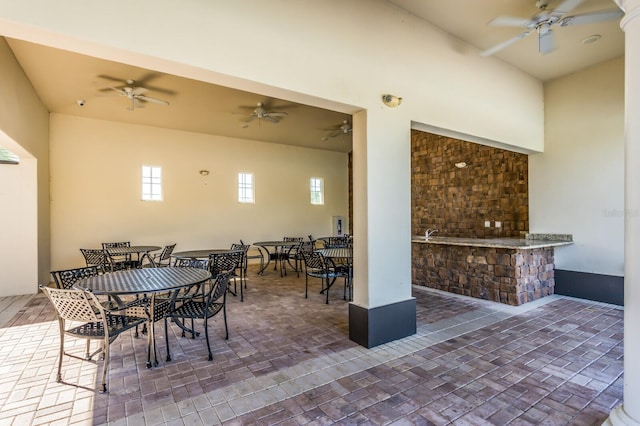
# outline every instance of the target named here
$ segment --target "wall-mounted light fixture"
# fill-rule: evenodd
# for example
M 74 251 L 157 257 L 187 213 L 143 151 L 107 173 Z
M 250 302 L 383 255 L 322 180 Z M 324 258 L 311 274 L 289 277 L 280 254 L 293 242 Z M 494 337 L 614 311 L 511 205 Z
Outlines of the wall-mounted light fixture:
M 456 166 L 454 167 L 461 168 L 459 169 L 465 168 L 467 167 L 467 163 L 465 162 L 458 162 L 454 164 Z
M 382 96 L 382 100 L 385 105 L 389 107 L 395 107 L 399 106 L 402 102 L 402 98 L 394 95 L 388 94 L 383 94 Z
M 204 170 L 200 170 L 199 173 L 200 175 L 205 176 L 209 175 L 209 170 L 203 169 Z

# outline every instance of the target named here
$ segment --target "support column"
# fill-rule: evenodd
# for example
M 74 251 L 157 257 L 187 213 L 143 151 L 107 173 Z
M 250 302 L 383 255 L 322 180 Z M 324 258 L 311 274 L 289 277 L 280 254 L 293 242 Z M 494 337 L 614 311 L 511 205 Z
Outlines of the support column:
M 640 108 L 640 0 L 615 0 L 625 13 L 620 25 L 625 34 L 625 232 L 624 303 L 624 383 L 623 404 L 613 409 L 604 425 L 640 425 L 640 365 L 637 360 L 640 359 L 640 179 Z
M 354 261 L 354 298 L 349 307 L 349 338 L 359 344 L 369 348 L 408 336 L 416 333 L 416 302 L 411 293 L 411 193 L 410 122 L 402 114 L 401 108 L 389 108 L 380 103 L 380 107 L 357 113 L 353 117 L 353 145 Z

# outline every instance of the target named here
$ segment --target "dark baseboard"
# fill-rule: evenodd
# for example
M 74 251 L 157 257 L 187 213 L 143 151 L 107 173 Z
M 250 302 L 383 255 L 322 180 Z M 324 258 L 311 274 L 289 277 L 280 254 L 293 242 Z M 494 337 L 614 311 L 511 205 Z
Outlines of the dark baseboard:
M 412 298 L 408 300 L 392 304 L 369 309 L 361 307 L 352 303 L 349 306 L 349 338 L 353 341 L 367 348 L 371 348 L 376 346 L 412 335 L 416 333 L 416 300 Z
M 563 295 L 595 301 L 614 304 L 624 306 L 624 277 L 581 272 L 555 269 L 555 294 Z

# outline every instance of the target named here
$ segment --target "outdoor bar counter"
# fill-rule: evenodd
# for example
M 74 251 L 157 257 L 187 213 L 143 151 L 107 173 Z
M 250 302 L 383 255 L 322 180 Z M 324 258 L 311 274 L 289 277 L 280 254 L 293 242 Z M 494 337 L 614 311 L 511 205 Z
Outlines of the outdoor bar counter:
M 531 234 L 524 238 L 494 238 L 490 239 L 476 238 L 434 237 L 416 236 L 412 237 L 412 284 L 418 285 L 458 294 L 514 305 L 520 305 L 554 293 L 555 284 L 554 273 L 554 248 L 573 244 L 571 236 L 562 234 Z

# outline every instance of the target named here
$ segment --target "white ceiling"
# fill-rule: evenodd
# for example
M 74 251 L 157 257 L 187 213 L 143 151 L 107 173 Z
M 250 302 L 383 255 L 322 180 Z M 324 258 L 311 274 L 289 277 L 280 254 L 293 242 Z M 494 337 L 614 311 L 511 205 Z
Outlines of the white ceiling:
M 344 152 L 351 151 L 351 135 L 343 134 L 325 141 L 321 140 L 351 117 L 345 114 L 281 100 L 152 71 L 12 39 L 7 40 L 17 59 L 46 107 L 52 112 L 203 133 Z M 554 26 L 557 50 L 541 57 L 538 53 L 537 36 L 533 34 L 494 54 L 493 58 L 509 63 L 542 81 L 547 81 L 624 54 L 624 36 L 618 21 L 567 27 Z M 533 0 L 386 0 L 392 4 L 435 25 L 455 37 L 484 50 L 523 32 L 520 28 L 487 26 L 488 21 L 498 16 L 529 18 L 539 12 Z M 166 100 L 170 106 L 148 103 L 142 109 L 128 110 L 129 99 L 115 95 L 109 87 L 122 87 L 128 78 L 149 89 L 145 95 Z M 244 122 L 258 102 L 266 102 L 268 109 L 287 112 L 287 116 L 278 124 L 256 119 L 243 128 Z M 569 15 L 616 8 L 612 0 L 584 0 Z M 602 35 L 597 43 L 583 44 L 582 39 L 595 34 Z M 557 6 L 562 0 L 550 0 L 549 9 Z M 122 80 L 121 84 L 104 76 Z M 84 100 L 84 106 L 77 105 L 79 99 Z
M 624 54 L 624 34 L 619 25 L 620 19 L 612 21 L 591 24 L 562 27 L 557 25 L 553 27 L 557 50 L 543 56 L 538 55 L 538 39 L 533 33 L 492 56 L 504 61 L 543 81 L 548 81 Z M 499 16 L 509 16 L 528 19 L 537 14 L 536 0 L 388 0 L 400 8 L 429 22 L 450 34 L 482 50 L 487 49 L 522 33 L 525 29 L 514 27 L 498 27 L 486 25 L 493 19 Z M 584 0 L 566 16 L 619 8 L 612 0 Z M 597 42 L 583 45 L 582 40 L 596 33 L 602 36 Z M 550 0 L 546 9 L 552 9 L 561 4 L 563 0 Z

